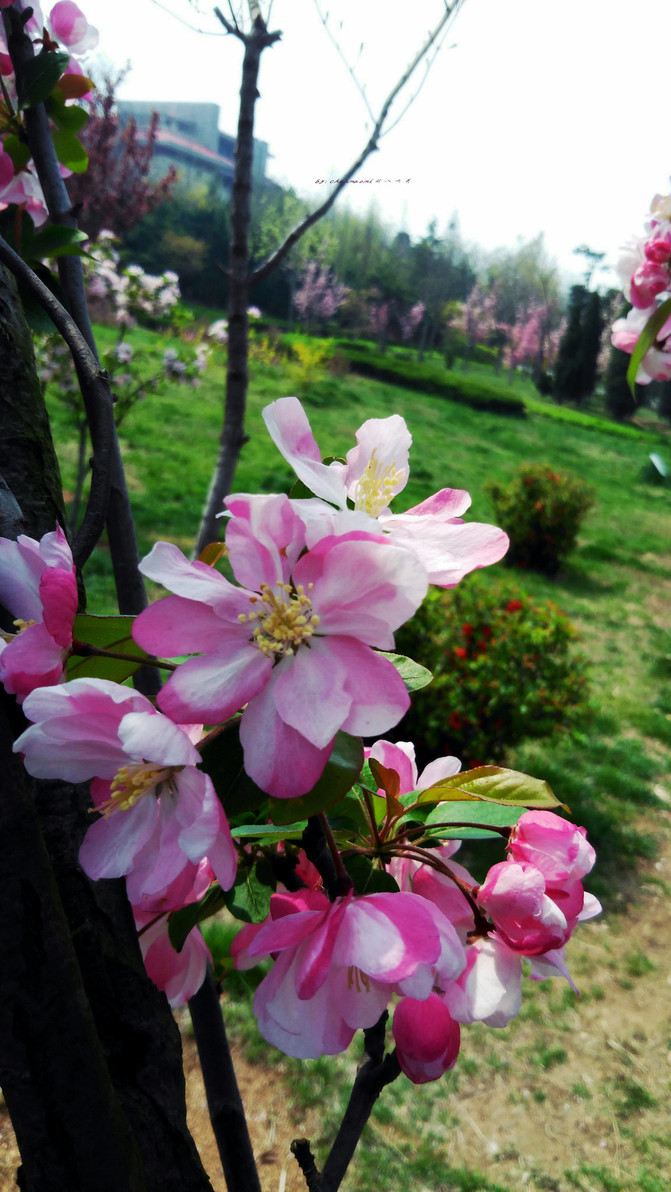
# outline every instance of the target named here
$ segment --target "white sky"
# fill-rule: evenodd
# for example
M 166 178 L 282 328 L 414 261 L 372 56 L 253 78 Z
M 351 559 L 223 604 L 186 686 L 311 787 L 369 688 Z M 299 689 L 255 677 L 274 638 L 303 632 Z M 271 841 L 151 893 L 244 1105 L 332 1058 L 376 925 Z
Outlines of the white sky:
M 582 242 L 616 260 L 620 244 L 640 232 L 653 194 L 668 191 L 671 159 L 663 114 L 671 25 L 670 0 L 503 0 L 466 0 L 416 101 L 359 174 L 360 178 L 403 178 L 403 182 L 347 186 L 346 197 L 351 206 L 364 207 L 373 199 L 386 221 L 418 238 L 435 217 L 440 232 L 456 210 L 463 239 L 489 250 L 512 246 L 543 231 L 547 248 L 565 274 L 578 278 L 583 266 L 571 251 Z M 317 178 L 339 177 L 366 142 L 367 117 L 363 103 L 319 21 L 313 0 L 274 0 L 269 28 L 283 30 L 282 40 L 263 54 L 255 134 L 270 144 L 270 174 L 308 197 L 323 198 L 327 187 L 314 185 Z M 99 50 L 117 66 L 130 59 L 132 70 L 120 92 L 120 98 L 216 102 L 221 107 L 221 128 L 235 133 L 242 48 L 235 38 L 194 34 L 151 0 L 81 0 L 82 8 L 101 34 Z M 329 17 L 350 62 L 364 45 L 357 69 L 376 111 L 442 12 L 442 0 L 412 0 L 404 5 L 384 0 L 320 0 Z M 200 18 L 186 0 L 160 0 L 170 10 L 217 33 L 221 28 L 204 0 Z

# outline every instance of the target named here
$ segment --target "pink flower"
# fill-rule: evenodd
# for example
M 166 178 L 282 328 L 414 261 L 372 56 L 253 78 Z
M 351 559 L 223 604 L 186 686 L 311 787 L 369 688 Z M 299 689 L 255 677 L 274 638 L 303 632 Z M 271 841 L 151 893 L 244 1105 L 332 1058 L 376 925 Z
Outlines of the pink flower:
M 416 1085 L 435 1080 L 455 1064 L 460 1048 L 460 1025 L 453 1020 L 446 1005 L 437 994 L 431 993 L 427 999 L 421 1001 L 405 996 L 395 1008 L 393 1022 L 393 1034 L 399 1063 L 406 1076 Z
M 569 885 L 579 881 L 591 871 L 596 859 L 595 851 L 588 841 L 585 828 L 576 826 L 552 812 L 538 810 L 525 812 L 512 830 L 508 845 L 509 855 L 514 861 L 529 862 L 542 873 L 548 886 Z
M 491 917 L 497 932 L 512 950 L 529 955 L 543 953 L 561 947 L 569 938 L 572 928 L 566 914 L 559 906 L 557 900 L 546 892 L 546 882 L 541 872 L 529 863 L 508 860 L 495 865 L 490 869 L 478 893 L 477 901 L 482 910 Z M 579 882 L 572 890 L 573 897 L 562 891 L 561 896 L 570 919 L 577 921 L 577 916 L 582 908 L 583 892 Z
M 78 603 L 77 581 L 71 552 L 63 531 L 58 527 L 55 531 L 44 535 L 39 542 L 22 534 L 16 541 L 0 537 L 0 601 L 16 619 L 17 633 L 0 635 L 0 683 L 21 702 L 36 688 L 56 683 L 63 677 L 64 666 L 72 645 L 72 626 Z
M 164 991 L 172 1007 L 185 1004 L 199 989 L 204 979 L 211 956 L 198 927 L 192 928 L 179 954 L 169 940 L 167 912 L 201 900 L 215 876 L 207 858 L 197 866 L 191 864 L 167 887 L 153 896 L 145 896 L 139 905 L 133 905 L 133 914 L 138 931 L 141 950 L 148 974 L 158 988 Z M 151 922 L 162 915 L 156 922 Z
M 671 318 L 669 318 L 657 334 L 655 345 L 650 348 L 643 358 L 636 377 L 636 383 L 647 384 L 654 380 L 671 380 Z M 614 346 L 631 355 L 646 324 L 658 308 L 652 305 L 644 310 L 633 308 L 625 317 L 615 321 L 612 328 L 611 341 Z
M 346 512 L 349 499 L 360 519 L 352 524 L 352 511 L 336 516 L 331 533 L 345 533 L 348 524 L 365 525 L 365 517 L 377 520 L 379 527 L 397 543 L 414 552 L 426 567 L 430 583 L 445 587 L 455 586 L 469 571 L 499 561 L 508 549 L 508 536 L 497 527 L 475 523 L 464 524 L 461 516 L 470 505 L 470 496 L 463 490 L 444 489 L 401 515 L 393 514 L 388 504 L 406 485 L 409 473 L 408 454 L 412 439 L 401 416 L 367 420 L 356 433 L 357 446 L 348 452 L 346 463 L 323 464 L 307 418 L 297 398 L 287 397 L 274 402 L 263 411 L 264 420 L 274 443 L 302 481 L 318 497 Z M 313 502 L 302 502 L 304 515 L 310 532 L 311 518 L 318 517 Z
M 134 908 L 135 923 L 139 931 L 145 928 L 140 937 L 139 941 L 147 973 L 156 986 L 164 991 L 172 1008 L 183 1005 L 197 992 L 204 981 L 211 956 L 204 939 L 198 928 L 192 929 L 179 953 L 173 948 L 169 938 L 167 918 L 161 919 L 149 926 L 153 917 Z
M 262 789 L 281 799 L 303 794 L 315 784 L 327 763 L 337 731 L 369 736 L 395 725 L 410 704 L 405 687 L 392 663 L 374 651 L 393 649 L 393 631 L 414 613 L 426 592 L 426 576 L 416 557 L 376 535 L 357 533 L 323 539 L 304 553 L 305 529 L 286 496 L 234 496 L 226 501 L 232 514 L 226 538 L 232 570 L 243 587 L 236 587 L 205 563 L 189 563 L 175 546 L 159 542 L 140 566 L 145 575 L 176 593 L 152 605 L 136 619 L 133 633 L 138 644 L 164 655 L 201 654 L 178 667 L 158 696 L 160 707 L 176 720 L 220 723 L 244 706 L 240 731 L 247 772 Z
M 392 743 L 385 740 L 379 740 L 364 751 L 366 758 L 372 758 L 388 769 L 395 771 L 399 777 L 399 794 L 405 794 L 415 790 L 424 790 L 445 778 L 458 774 L 461 767 L 459 760 L 451 756 L 440 757 L 427 765 L 418 778 L 414 745 L 409 742 L 400 742 Z M 378 791 L 379 795 L 384 796 L 384 791 Z
M 200 735 L 200 726 L 178 725 L 159 713 L 142 694 L 106 680 L 88 678 L 36 691 L 25 700 L 24 712 L 34 722 L 18 739 L 13 749 L 23 753 L 27 771 L 37 778 L 61 778 L 76 783 L 93 777 L 91 794 L 100 818 L 88 829 L 78 857 L 86 873 L 93 879 L 126 876 L 129 899 L 137 905 L 145 896 L 156 895 L 180 876 L 186 868 L 207 857 L 223 889 L 232 887 L 236 872 L 236 855 L 226 817 L 208 776 L 196 767 L 201 758 L 190 737 Z
M 73 53 L 81 55 L 94 48 L 98 43 L 98 30 L 89 24 L 85 16 L 76 4 L 69 0 L 59 0 L 52 9 L 49 16 L 49 23 L 50 29 L 55 39 L 63 44 Z
M 654 301 L 658 294 L 667 289 L 670 283 L 668 268 L 664 265 L 651 260 L 647 260 L 634 271 L 631 279 L 630 292 L 630 299 L 633 306 L 642 309 L 648 308 Z
M 410 893 L 377 894 L 357 898 L 351 894 L 332 903 L 317 890 L 298 893 L 272 895 L 270 916 L 264 924 L 245 926 L 233 942 L 232 950 L 237 968 L 251 967 L 261 955 L 275 955 L 275 966 L 255 991 L 254 1009 L 262 1036 L 287 1053 L 303 1059 L 345 1050 L 357 1028 L 374 1026 L 395 991 L 422 999 L 430 995 L 436 969 L 445 981 L 459 974 L 464 964 L 463 949 L 454 931 L 430 904 Z

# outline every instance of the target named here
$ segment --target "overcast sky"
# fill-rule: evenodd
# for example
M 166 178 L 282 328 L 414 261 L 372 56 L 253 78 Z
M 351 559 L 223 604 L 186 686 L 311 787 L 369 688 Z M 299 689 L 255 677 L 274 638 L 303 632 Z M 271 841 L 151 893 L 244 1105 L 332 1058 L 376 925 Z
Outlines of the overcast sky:
M 579 275 L 581 264 L 571 251 L 582 242 L 616 260 L 620 244 L 640 232 L 653 194 L 668 191 L 671 156 L 663 115 L 671 25 L 670 0 L 490 0 L 465 0 L 419 96 L 359 175 L 373 182 L 347 186 L 347 201 L 358 209 L 374 200 L 386 222 L 418 238 L 434 218 L 440 231 L 456 211 L 463 238 L 488 250 L 513 246 L 543 232 L 548 250 L 566 274 Z M 328 184 L 316 180 L 340 177 L 365 143 L 370 123 L 364 104 L 320 22 L 314 0 L 274 0 L 269 28 L 282 30 L 282 40 L 263 53 L 255 134 L 270 144 L 269 174 L 308 197 L 323 198 Z M 99 48 L 110 62 L 133 67 L 119 94 L 125 99 L 214 101 L 221 107 L 220 127 L 235 133 L 242 48 L 235 38 L 224 36 L 208 5 L 200 0 L 201 15 L 184 0 L 81 0 L 82 9 L 101 32 Z M 443 0 L 414 0 L 404 5 L 379 0 L 319 0 L 349 62 L 354 64 L 376 112 L 443 11 Z M 212 32 L 193 33 L 170 13 Z

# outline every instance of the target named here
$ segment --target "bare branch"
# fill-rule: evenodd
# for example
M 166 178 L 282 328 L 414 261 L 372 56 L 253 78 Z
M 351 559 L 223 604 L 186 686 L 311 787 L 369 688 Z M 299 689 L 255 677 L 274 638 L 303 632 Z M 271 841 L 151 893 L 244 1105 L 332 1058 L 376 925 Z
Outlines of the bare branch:
M 327 17 L 323 14 L 318 0 L 314 0 L 315 7 L 319 16 L 319 18 L 330 40 L 334 46 L 338 55 L 345 66 L 361 97 L 371 120 L 374 124 L 376 118 L 367 97 L 363 86 L 357 77 L 353 67 L 348 61 L 343 52 L 339 43 L 332 33 L 327 22 Z
M 367 159 L 377 148 L 382 130 L 391 106 L 414 72 L 436 41 L 448 22 L 457 12 L 466 0 L 454 0 L 450 7 L 446 4 L 444 15 L 430 34 L 401 78 L 388 96 L 375 123 L 372 133 L 366 145 L 359 156 L 334 187 L 326 201 L 301 221 L 288 235 L 284 241 L 267 260 L 251 273 L 249 280 L 250 287 L 258 283 L 274 269 L 300 239 L 306 231 L 323 217 L 333 205 L 338 196 L 352 177 L 356 174 Z
M 182 25 L 197 33 L 212 36 L 221 37 L 226 35 L 216 30 L 203 29 L 193 25 L 158 0 L 151 0 L 154 5 L 172 17 Z
M 19 255 L 0 236 L 0 260 L 14 275 L 24 288 L 30 292 L 49 316 L 69 348 L 73 359 L 87 416 L 93 449 L 92 481 L 87 508 L 73 547 L 73 556 L 77 567 L 81 569 L 96 545 L 104 528 L 110 492 L 112 447 L 115 435 L 112 400 L 107 376 L 74 321 L 58 300 Z

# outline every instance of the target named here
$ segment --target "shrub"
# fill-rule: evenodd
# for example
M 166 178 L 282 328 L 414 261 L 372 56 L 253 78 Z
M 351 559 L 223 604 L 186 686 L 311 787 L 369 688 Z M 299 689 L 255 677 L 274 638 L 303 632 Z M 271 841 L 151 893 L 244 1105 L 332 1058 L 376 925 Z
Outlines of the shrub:
M 417 391 L 444 397 L 479 409 L 521 416 L 525 415 L 525 405 L 523 400 L 486 383 L 461 373 L 450 373 L 439 365 L 428 363 L 420 363 L 400 354 L 384 354 L 371 349 L 361 341 L 337 340 L 336 345 L 346 356 L 353 372 Z
M 289 364 L 288 371 L 291 382 L 296 389 L 299 395 L 304 394 L 306 389 L 325 377 L 326 368 L 333 354 L 332 341 L 316 340 L 306 341 L 296 338 L 291 345 L 292 359 Z
M 511 544 L 506 560 L 509 564 L 533 569 L 550 576 L 555 576 L 561 563 L 574 547 L 583 516 L 595 502 L 595 492 L 580 478 L 569 473 L 556 473 L 549 465 L 524 464 L 508 486 L 494 481 L 486 487 L 494 503 L 497 523 L 509 534 Z
M 414 694 L 412 707 L 396 731 L 398 737 L 413 740 L 423 763 L 441 754 L 453 754 L 461 758 L 464 767 L 502 762 L 507 749 L 526 738 L 545 736 L 585 719 L 587 694 L 586 659 L 571 650 L 576 634 L 568 618 L 552 602 L 535 602 L 514 583 L 483 584 L 472 577 L 450 591 L 432 591 L 414 618 L 396 636 L 398 651 L 420 659 L 435 674 L 432 684 Z

